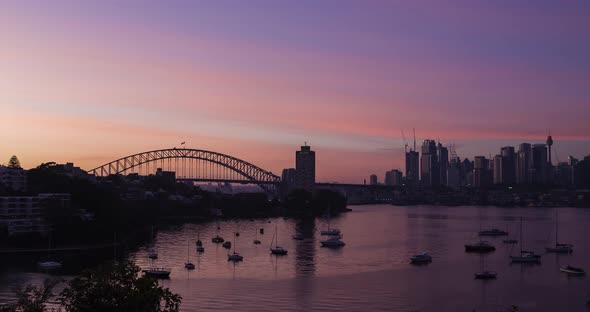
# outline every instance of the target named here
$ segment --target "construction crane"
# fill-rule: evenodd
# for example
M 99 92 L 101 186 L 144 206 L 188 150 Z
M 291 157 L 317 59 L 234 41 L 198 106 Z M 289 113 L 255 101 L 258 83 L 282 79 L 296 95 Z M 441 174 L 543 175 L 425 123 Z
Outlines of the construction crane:
M 405 135 L 403 129 L 401 129 L 401 132 L 404 144 L 405 149 L 405 153 L 407 153 L 408 144 L 407 143 Z
M 413 146 L 415 152 L 416 150 L 416 139 L 415 128 L 413 128 Z

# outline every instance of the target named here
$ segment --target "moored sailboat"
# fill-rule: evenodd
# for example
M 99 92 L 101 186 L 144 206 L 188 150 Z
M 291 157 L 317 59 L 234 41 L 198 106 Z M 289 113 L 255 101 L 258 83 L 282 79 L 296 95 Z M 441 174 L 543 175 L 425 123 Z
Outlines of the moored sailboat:
M 558 216 L 558 212 L 556 207 L 555 209 L 555 246 L 545 248 L 546 252 L 563 253 L 572 253 L 573 251 L 573 245 L 571 244 L 563 243 L 559 243 L 558 236 L 559 229 Z

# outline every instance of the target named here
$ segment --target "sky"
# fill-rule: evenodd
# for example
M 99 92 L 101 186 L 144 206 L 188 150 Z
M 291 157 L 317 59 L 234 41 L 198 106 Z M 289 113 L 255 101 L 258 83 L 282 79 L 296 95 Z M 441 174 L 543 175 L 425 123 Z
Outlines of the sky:
M 0 163 L 5 163 L 14 153 L 26 169 L 47 161 L 72 162 L 88 170 L 130 154 L 180 145 L 229 154 L 276 173 L 294 165 L 295 151 L 307 141 L 317 153 L 317 181 L 359 183 L 375 172 L 382 180 L 385 170 L 404 169 L 402 128 L 410 146 L 414 127 L 418 142 L 428 138 L 455 145 L 459 157 L 499 154 L 500 147 L 525 142 L 542 143 L 550 131 L 554 139 L 555 159 L 565 160 L 569 154 L 580 158 L 590 153 L 590 1 L 511 1 L 384 1 L 380 0 L 268 1 L 60 1 L 2 0 L 0 8 Z

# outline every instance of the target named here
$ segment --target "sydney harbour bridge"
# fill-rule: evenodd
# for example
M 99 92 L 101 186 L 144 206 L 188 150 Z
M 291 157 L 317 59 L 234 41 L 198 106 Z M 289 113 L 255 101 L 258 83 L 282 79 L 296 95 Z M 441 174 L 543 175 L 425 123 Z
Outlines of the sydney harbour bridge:
M 268 193 L 275 193 L 281 181 L 280 177 L 251 163 L 226 154 L 204 150 L 184 148 L 172 148 L 149 151 L 127 156 L 113 161 L 88 171 L 98 177 L 105 177 L 111 175 L 123 175 L 136 173 L 142 175 L 155 174 L 157 169 L 175 173 L 176 180 L 194 182 L 214 182 L 252 184 L 258 185 L 263 190 Z

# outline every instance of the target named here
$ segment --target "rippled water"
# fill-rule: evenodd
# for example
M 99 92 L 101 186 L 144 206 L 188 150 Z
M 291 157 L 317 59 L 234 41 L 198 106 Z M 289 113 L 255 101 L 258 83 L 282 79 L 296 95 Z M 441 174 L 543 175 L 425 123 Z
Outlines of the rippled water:
M 327 227 L 326 221 L 321 219 L 304 222 L 288 219 L 246 220 L 159 227 L 154 241 L 130 253 L 129 257 L 142 267 L 159 266 L 172 268 L 171 278 L 161 283 L 183 296 L 182 311 L 223 311 L 231 309 L 242 311 L 302 310 L 325 311 L 470 311 L 494 311 L 515 304 L 525 311 L 586 311 L 590 288 L 590 281 L 585 277 L 572 277 L 560 272 L 558 267 L 570 264 L 590 269 L 590 245 L 586 241 L 590 233 L 590 209 L 559 208 L 560 241 L 575 244 L 575 252 L 570 255 L 543 254 L 540 265 L 510 264 L 509 255 L 521 247 L 502 244 L 502 238 L 488 238 L 498 250 L 484 256 L 486 269 L 498 271 L 498 279 L 490 281 L 475 280 L 472 274 L 481 269 L 481 255 L 465 253 L 463 244 L 476 240 L 478 228 L 498 227 L 518 236 L 519 216 L 524 218 L 524 247 L 540 253 L 554 241 L 554 210 L 543 208 L 448 207 L 426 206 L 399 207 L 387 205 L 353 206 L 353 211 L 332 219 L 331 226 L 342 229 L 346 246 L 338 250 L 319 248 L 319 231 Z M 9 285 L 32 280 L 41 280 L 44 275 L 37 273 L 5 272 L 0 274 L 0 292 L 7 297 Z M 236 230 L 241 234 L 235 238 L 236 250 L 245 257 L 242 263 L 227 262 L 227 250 L 210 241 L 216 233 L 233 242 Z M 435 260 L 428 266 L 409 265 L 409 256 L 427 250 Z M 268 250 L 276 227 L 278 231 L 279 244 L 289 250 L 288 256 L 272 256 Z M 205 253 L 197 255 L 195 243 L 198 234 L 204 243 Z M 147 251 L 153 247 L 159 254 L 159 260 L 147 260 Z M 193 272 L 183 269 L 188 256 L 197 267 Z M 306 239 L 298 242 L 290 237 L 298 231 L 304 233 Z M 253 239 L 261 239 L 262 245 L 253 245 Z M 260 227 L 266 231 L 263 235 L 257 234 Z

